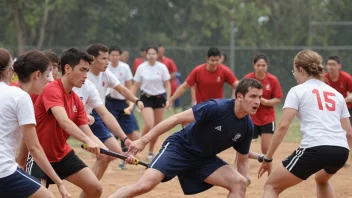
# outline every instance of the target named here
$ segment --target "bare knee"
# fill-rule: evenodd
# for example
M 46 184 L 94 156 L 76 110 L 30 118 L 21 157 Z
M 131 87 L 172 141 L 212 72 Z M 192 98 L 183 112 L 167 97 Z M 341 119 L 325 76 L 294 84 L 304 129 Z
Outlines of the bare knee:
M 144 128 L 145 126 L 145 130 L 147 131 L 150 131 L 154 126 L 154 122 L 146 122 Z
M 227 189 L 231 192 L 242 192 L 244 195 L 245 193 L 248 182 L 246 178 L 244 176 L 240 175 L 236 177 L 234 177 L 230 180 L 232 181 L 227 182 L 230 184 L 230 187 Z
M 93 197 L 100 197 L 102 193 L 103 189 L 102 185 L 97 179 L 97 182 L 92 182 L 88 185 L 87 185 L 85 189 L 83 189 L 84 192 L 89 195 Z
M 275 192 L 275 194 L 280 194 L 283 190 L 276 186 L 271 183 L 266 182 L 264 186 L 264 191 L 267 192 Z

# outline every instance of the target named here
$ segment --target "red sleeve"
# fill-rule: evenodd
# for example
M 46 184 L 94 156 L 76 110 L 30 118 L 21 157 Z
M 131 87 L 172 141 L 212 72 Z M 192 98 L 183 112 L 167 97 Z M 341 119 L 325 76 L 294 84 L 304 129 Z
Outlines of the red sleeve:
M 173 60 L 169 59 L 169 65 L 170 65 L 168 69 L 169 69 L 169 73 L 171 74 L 175 72 L 177 72 L 177 67 Z
M 236 80 L 237 82 L 237 79 L 234 75 L 230 69 L 225 66 L 224 65 L 225 73 L 225 81 L 230 85 L 232 85 Z
M 196 67 L 196 68 L 192 70 L 190 74 L 188 76 L 186 80 L 186 82 L 187 82 L 189 86 L 194 86 L 192 85 L 196 84 L 196 80 L 197 82 L 196 78 L 198 70 L 199 67 Z
M 274 78 L 273 81 L 273 91 L 272 98 L 277 98 L 281 99 L 283 96 L 282 89 L 279 82 L 277 78 Z
M 133 63 L 132 69 L 134 74 L 136 72 L 138 65 L 138 61 L 139 63 L 138 59 L 135 59 Z
M 75 97 L 75 102 L 77 106 L 77 112 L 78 114 L 74 122 L 77 126 L 87 125 L 88 123 L 87 115 L 85 111 L 84 106 L 81 99 L 75 94 L 74 99 Z
M 347 90 L 348 92 L 352 92 L 352 78 L 348 73 L 347 76 L 348 77 L 347 80 Z
M 51 86 L 44 89 L 41 94 L 42 94 L 43 102 L 46 112 L 48 112 L 51 108 L 56 106 L 65 107 L 64 104 L 64 97 L 61 91 L 57 88 L 53 86 Z
M 32 100 L 32 101 L 34 105 L 39 95 L 31 93 L 30 96 Z

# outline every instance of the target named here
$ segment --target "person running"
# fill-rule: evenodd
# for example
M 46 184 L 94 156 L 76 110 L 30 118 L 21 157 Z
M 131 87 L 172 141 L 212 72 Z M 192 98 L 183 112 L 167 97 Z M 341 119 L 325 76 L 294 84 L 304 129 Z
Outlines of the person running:
M 223 65 L 218 63 L 220 59 L 221 55 L 220 51 L 216 48 L 209 48 L 207 55 L 207 63 L 197 66 L 188 76 L 185 82 L 179 87 L 177 89 L 174 95 L 169 99 L 167 107 L 171 107 L 175 100 L 181 96 L 186 90 L 195 85 L 196 105 L 209 99 L 215 99 L 224 98 L 223 94 L 224 84 L 226 82 L 235 90 L 239 82 L 237 79 L 229 68 Z
M 16 156 L 22 137 L 26 146 L 38 163 L 42 169 L 55 183 L 58 187 L 60 193 L 63 198 L 71 197 L 68 193 L 62 181 L 51 166 L 38 140 L 35 127 L 36 123 L 32 101 L 28 93 L 34 93 L 39 94 L 47 83 L 47 77 L 49 73 L 49 61 L 40 51 L 28 51 L 23 55 L 13 64 L 12 56 L 7 49 L 0 48 L 0 88 L 2 92 L 0 96 L 0 113 L 0 139 L 2 148 L 0 151 L 0 191 L 1 197 L 29 197 L 33 198 L 50 197 L 54 198 L 54 196 L 49 190 L 42 186 L 38 180 L 27 173 L 16 163 Z M 20 87 L 9 86 L 15 70 L 19 78 L 18 82 Z
M 253 62 L 254 71 L 244 76 L 244 78 L 253 78 L 260 81 L 263 85 L 263 96 L 261 99 L 261 104 L 255 115 L 251 115 L 254 125 L 254 132 L 253 139 L 257 139 L 260 134 L 261 138 L 261 150 L 264 155 L 267 151 L 273 134 L 275 129 L 275 111 L 274 106 L 280 103 L 283 96 L 282 90 L 277 77 L 276 77 L 268 72 L 269 59 L 265 54 L 259 53 L 255 55 Z
M 341 70 L 342 66 L 340 59 L 338 56 L 330 56 L 327 61 L 327 66 L 326 64 L 327 69 L 327 73 L 324 74 L 324 76 L 327 80 L 327 83 L 332 87 L 342 94 L 345 99 L 345 101 L 349 110 L 349 113 L 352 114 L 352 77 L 347 73 Z M 350 122 L 352 122 L 352 117 L 350 117 Z
M 87 150 L 98 155 L 98 160 L 101 156 L 99 155 L 99 147 L 107 149 L 98 138 L 94 136 L 88 126 L 88 121 L 82 101 L 79 97 L 72 89 L 74 87 L 81 87 L 85 82 L 90 65 L 89 64 L 93 61 L 91 56 L 84 52 L 74 48 L 70 48 L 62 53 L 60 61 L 61 62 L 62 78 L 55 81 L 46 86 L 36 101 L 35 106 L 35 113 L 37 121 L 37 131 L 40 143 L 42 145 L 47 157 L 54 169 L 60 177 L 74 184 L 82 189 L 81 197 L 100 197 L 102 192 L 102 185 L 94 174 L 79 157 L 75 154 L 73 149 L 67 144 L 67 139 L 71 136 L 87 145 Z M 48 185 L 53 182 L 45 175 L 40 174 L 35 176 L 46 179 Z M 36 170 L 36 162 L 34 162 L 31 169 Z
M 250 184 L 250 172 L 248 156 L 253 132 L 253 125 L 249 115 L 255 114 L 260 104 L 260 99 L 262 95 L 262 85 L 259 81 L 252 79 L 243 79 L 239 82 L 236 92 L 236 99 L 212 99 L 196 105 L 185 111 L 167 118 L 156 126 L 147 134 L 140 139 L 131 143 L 129 150 L 129 154 L 136 154 L 142 151 L 147 144 L 154 139 L 179 124 L 187 124 L 184 128 L 170 136 L 165 140 L 159 153 L 150 164 L 149 169 L 147 169 L 137 183 L 119 189 L 109 198 L 126 197 L 133 197 L 147 193 L 154 188 L 161 182 L 166 182 L 177 176 L 183 190 L 184 194 L 189 195 L 202 192 L 210 188 L 215 185 L 225 188 L 229 191 L 228 198 L 234 198 L 245 197 L 246 186 Z M 231 147 L 237 151 L 237 170 L 218 157 L 217 154 Z
M 147 61 L 143 63 L 139 66 L 133 79 L 134 83 L 131 91 L 135 94 L 140 87 L 141 91 L 141 101 L 143 101 L 145 108 L 141 113 L 144 122 L 144 126 L 142 130 L 142 136 L 146 135 L 152 128 L 163 120 L 164 112 L 164 108 L 166 105 L 166 101 L 169 100 L 171 92 L 170 81 L 170 75 L 167 67 L 163 64 L 157 61 L 157 55 L 158 51 L 157 47 L 147 47 Z M 150 142 L 148 156 L 148 160 L 151 161 L 154 157 L 153 149 L 157 140 L 156 138 Z
M 323 69 L 321 56 L 317 53 L 311 50 L 304 50 L 295 55 L 292 74 L 297 81 L 298 85 L 290 89 L 285 101 L 283 113 L 279 124 L 275 131 L 268 150 L 265 156 L 258 173 L 259 178 L 267 171 L 269 176 L 264 188 L 264 198 L 273 198 L 278 197 L 281 192 L 307 179 L 313 174 L 315 174 L 317 197 L 321 197 L 334 198 L 335 196 L 332 185 L 329 180 L 339 169 L 343 167 L 348 158 L 349 153 L 349 149 L 352 145 L 352 130 L 349 119 L 350 115 L 347 108 L 344 98 L 340 93 L 322 81 L 322 73 Z M 271 173 L 273 156 L 286 134 L 290 124 L 296 115 L 300 124 L 303 137 L 300 144 L 300 147 L 287 158 L 282 161 L 282 165 L 277 168 Z
M 146 48 L 140 48 L 140 49 L 139 53 L 140 57 L 135 59 L 132 66 L 132 71 L 134 75 L 139 65 L 146 61 Z

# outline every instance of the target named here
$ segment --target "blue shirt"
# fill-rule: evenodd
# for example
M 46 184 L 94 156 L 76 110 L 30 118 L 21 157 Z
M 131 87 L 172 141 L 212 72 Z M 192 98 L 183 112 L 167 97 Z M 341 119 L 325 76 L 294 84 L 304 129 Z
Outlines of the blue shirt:
M 180 143 L 178 144 L 200 157 L 208 157 L 213 156 L 231 147 L 232 147 L 241 154 L 248 154 L 253 133 L 254 130 L 252 121 L 248 115 L 240 119 L 235 116 L 234 110 L 235 100 L 231 99 L 217 99 L 213 100 L 209 100 L 191 107 L 196 121 L 191 123 L 180 131 L 175 133 L 169 137 L 166 141 Z

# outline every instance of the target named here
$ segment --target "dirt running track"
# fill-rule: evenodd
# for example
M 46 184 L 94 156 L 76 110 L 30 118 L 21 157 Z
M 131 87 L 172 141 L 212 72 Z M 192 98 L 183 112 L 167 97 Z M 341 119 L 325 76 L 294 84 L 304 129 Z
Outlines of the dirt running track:
M 141 166 L 128 166 L 128 170 L 122 171 L 118 170 L 117 167 L 118 161 L 116 160 L 109 166 L 107 171 L 102 179 L 103 187 L 103 192 L 102 197 L 105 198 L 111 194 L 117 189 L 125 185 L 131 184 L 138 180 L 145 169 Z M 202 198 L 227 197 L 227 191 L 218 187 L 214 187 L 209 190 L 199 194 L 191 196 L 185 196 L 178 182 L 177 178 L 174 179 L 166 183 L 162 183 L 146 195 L 139 197 L 150 198 L 154 197 L 163 198 L 172 198 L 193 197 Z M 332 182 L 338 198 L 345 198 L 352 197 L 352 166 L 341 169 L 333 178 Z M 308 180 L 284 192 L 280 197 L 287 198 L 312 198 L 316 197 L 314 177 L 310 177 Z M 260 179 L 256 178 L 259 165 L 257 161 L 251 160 L 251 168 L 252 184 L 247 189 L 246 198 L 259 198 L 262 194 L 266 176 Z M 293 152 L 292 151 L 298 147 L 298 143 L 284 143 L 280 145 L 278 152 L 274 155 L 274 166 L 278 166 L 282 159 L 283 159 Z M 95 159 L 94 156 L 78 148 L 74 148 L 76 152 L 87 165 L 91 166 Z M 233 164 L 235 150 L 229 149 L 219 154 L 220 157 L 229 163 Z M 73 198 L 78 198 L 80 192 L 79 188 L 67 182 L 66 185 Z M 60 196 L 55 185 L 51 185 L 50 190 L 52 190 L 57 198 Z M 260 146 L 258 143 L 254 142 L 251 149 L 255 151 L 260 151 Z M 162 142 L 166 136 L 164 136 L 158 140 L 159 149 Z M 144 152 L 138 156 L 141 159 L 145 159 L 146 153 Z M 351 163 L 351 159 L 349 159 L 349 163 Z

